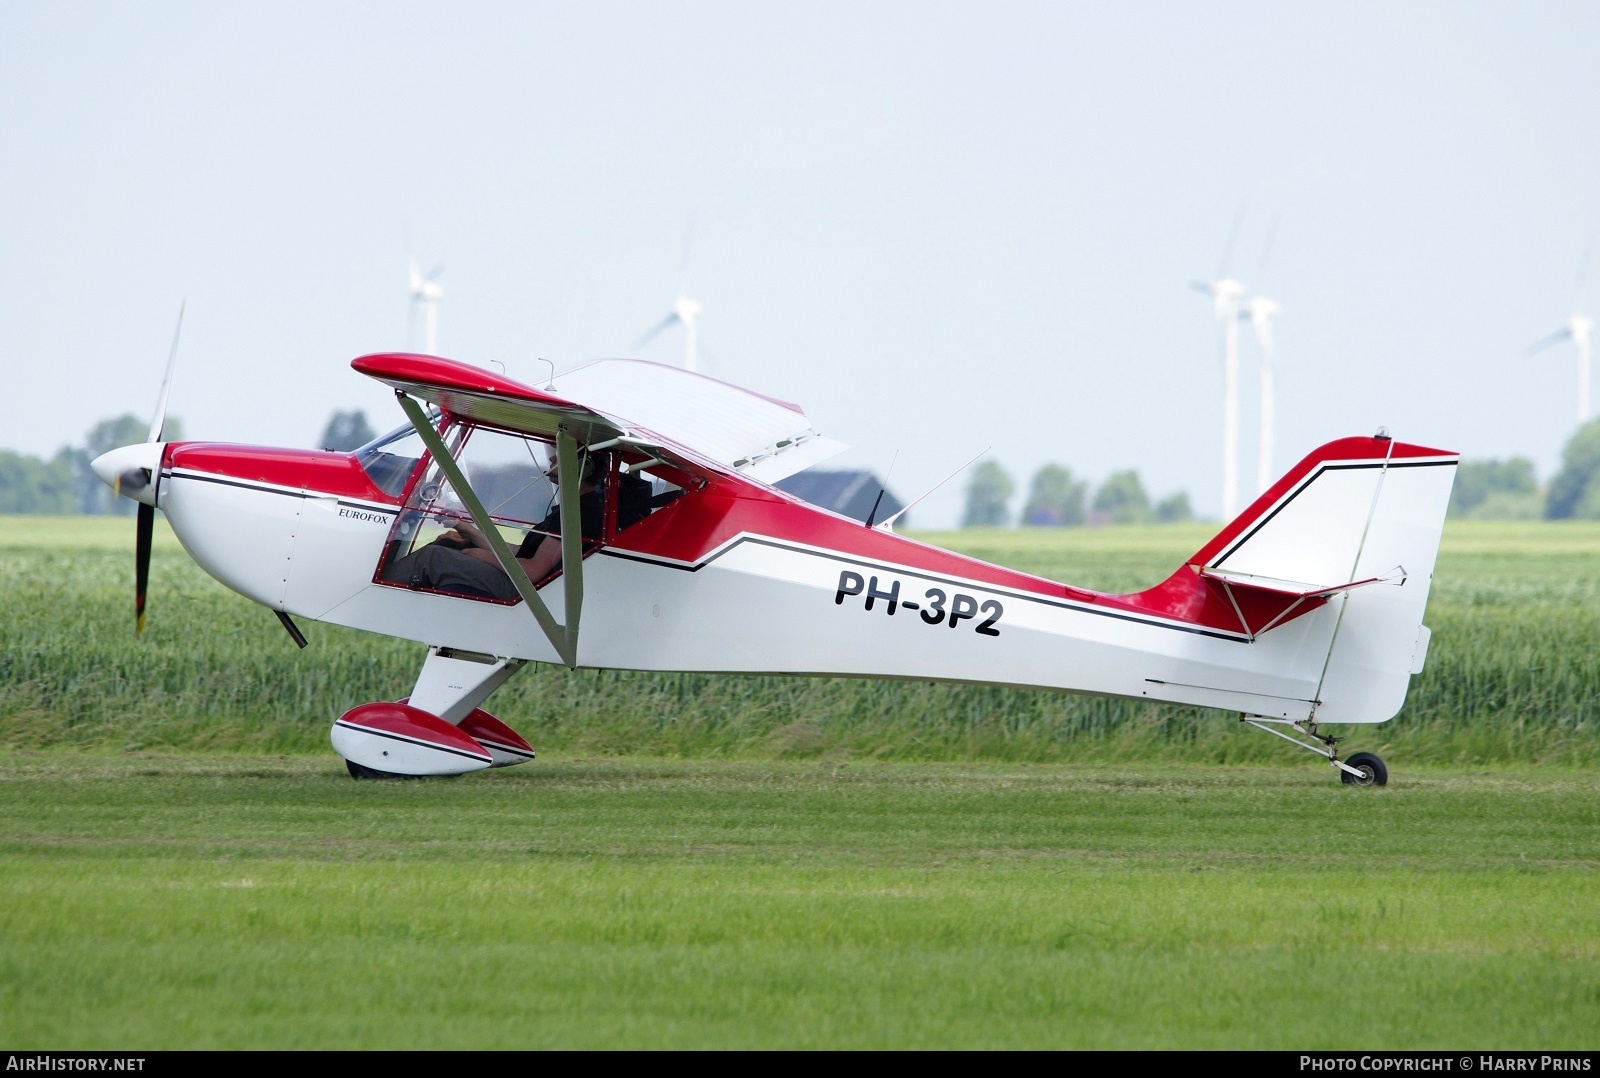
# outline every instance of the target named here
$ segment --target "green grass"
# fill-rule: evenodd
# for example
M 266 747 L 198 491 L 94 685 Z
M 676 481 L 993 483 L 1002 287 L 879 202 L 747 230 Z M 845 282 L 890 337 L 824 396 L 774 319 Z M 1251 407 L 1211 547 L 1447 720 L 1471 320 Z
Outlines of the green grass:
M 559 759 L 450 781 L 350 783 L 334 759 L 225 756 L 120 758 L 11 753 L 0 756 L 0 1047 L 148 1050 L 178 1048 L 949 1047 L 1348 1049 L 1593 1049 L 1600 1045 L 1600 790 L 1593 776 L 1547 770 L 1501 773 L 1425 771 L 1388 790 L 1343 788 L 1325 767 L 1092 766 Z
M 403 696 L 422 660 L 420 646 L 329 626 L 305 625 L 312 647 L 298 652 L 269 613 L 220 587 L 190 561 L 163 525 L 157 531 L 147 632 L 136 639 L 131 630 L 131 521 L 126 518 L 0 518 L 0 746 L 121 752 L 153 749 L 302 753 L 324 750 L 331 718 L 359 703 Z M 1216 712 L 989 687 L 893 682 L 538 670 L 526 671 L 496 694 L 490 708 L 544 749 L 575 753 L 737 758 L 979 759 L 1106 762 L 1129 760 L 1278 761 L 1299 751 L 1248 731 Z M 1351 747 L 1378 751 L 1395 762 L 1471 765 L 1533 763 L 1589 768 L 1600 761 L 1600 524 L 1460 522 L 1448 528 L 1427 616 L 1435 634 L 1426 671 L 1413 681 L 1406 708 L 1390 724 L 1353 729 Z M 1109 590 L 1134 590 L 1161 579 L 1208 538 L 1205 524 L 1164 527 L 960 532 L 925 536 L 934 542 L 1058 579 Z
M 1401 716 L 1350 743 L 1389 758 L 1388 789 L 1348 789 L 1317 759 L 1209 713 L 984 687 L 541 670 L 513 680 L 491 707 L 536 742 L 541 759 L 521 768 L 415 783 L 352 783 L 326 745 L 331 718 L 353 704 L 403 695 L 416 675 L 419 646 L 313 624 L 299 653 L 268 614 L 204 577 L 164 529 L 158 530 L 148 631 L 131 634 L 131 520 L 0 518 L 0 1049 L 711 1047 L 957 1047 L 1595 1050 L 1600 1038 L 1600 780 L 1596 780 L 1600 526 L 1466 523 L 1449 528 L 1429 611 L 1434 647 Z M 943 534 L 934 541 L 1058 579 L 1119 591 L 1150 585 L 1203 543 L 1209 528 Z

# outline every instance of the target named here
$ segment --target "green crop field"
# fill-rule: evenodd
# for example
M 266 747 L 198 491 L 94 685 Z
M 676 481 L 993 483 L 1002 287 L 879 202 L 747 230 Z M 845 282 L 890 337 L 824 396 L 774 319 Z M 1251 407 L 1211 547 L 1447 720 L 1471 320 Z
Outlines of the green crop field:
M 0 517 L 0 745 L 116 752 L 143 749 L 309 752 L 324 749 L 331 719 L 355 704 L 405 696 L 421 663 L 421 646 L 328 626 L 306 625 L 311 647 L 298 652 L 270 613 L 227 591 L 198 570 L 163 525 L 157 533 L 147 631 L 133 637 L 131 519 Z M 578 671 L 542 667 L 523 672 L 495 695 L 489 707 L 546 752 L 752 758 L 862 757 L 888 759 L 1283 761 L 1302 752 L 1209 711 L 1038 692 L 943 684 Z M 1600 760 L 1600 524 L 1462 523 L 1448 529 L 1427 617 L 1434 634 L 1428 662 L 1396 721 L 1352 730 L 1350 748 L 1377 751 L 1402 771 L 1407 765 L 1537 763 L 1588 768 Z M 1161 580 L 1209 537 L 1207 525 L 944 533 L 927 539 L 1070 583 L 1111 590 L 1135 590 Z
M 1213 713 L 973 686 L 539 670 L 515 678 L 489 706 L 533 741 L 542 757 L 526 767 L 413 783 L 351 783 L 325 740 L 333 716 L 356 703 L 404 695 L 416 674 L 421 647 L 314 624 L 300 653 L 270 615 L 205 578 L 164 530 L 158 533 L 147 633 L 132 636 L 131 519 L 0 519 L 0 1048 L 747 1047 L 1600 1048 L 1600 740 L 1595 733 L 1600 525 L 1474 524 L 1449 528 L 1429 610 L 1434 646 L 1399 718 L 1351 738 L 1389 759 L 1390 787 L 1350 789 L 1316 758 Z M 1126 591 L 1156 582 L 1206 539 L 1206 527 L 947 534 L 934 541 L 1073 583 Z

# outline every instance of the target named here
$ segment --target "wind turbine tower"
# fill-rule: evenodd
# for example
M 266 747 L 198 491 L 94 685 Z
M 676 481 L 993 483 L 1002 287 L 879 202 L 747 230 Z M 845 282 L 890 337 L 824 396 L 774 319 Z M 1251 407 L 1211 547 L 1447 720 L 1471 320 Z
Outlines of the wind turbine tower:
M 1194 281 L 1192 287 L 1211 296 L 1215 318 L 1220 329 L 1224 379 L 1222 441 L 1222 517 L 1225 523 L 1238 513 L 1238 334 L 1239 308 L 1247 290 L 1241 282 L 1226 276 L 1225 272 L 1219 272 L 1218 278 L 1210 282 Z
M 1579 313 L 1583 289 L 1594 244 L 1592 238 L 1585 252 L 1572 305 L 1572 313 L 1560 329 L 1532 345 L 1524 354 L 1531 355 L 1569 338 L 1576 348 L 1578 384 L 1577 417 L 1580 426 L 1588 421 L 1591 415 L 1590 396 L 1591 346 L 1594 321 Z
M 443 265 L 437 266 L 425 278 L 421 273 L 414 259 L 410 265 L 410 289 L 413 319 L 420 315 L 423 326 L 423 351 L 431 356 L 437 354 L 437 306 L 442 294 L 442 287 L 437 280 L 444 270 Z
M 1273 364 L 1274 352 L 1272 321 L 1280 311 L 1279 305 L 1264 296 L 1255 295 L 1244 304 L 1240 317 L 1250 320 L 1257 341 L 1260 363 L 1259 435 L 1257 469 L 1257 494 L 1264 493 L 1271 484 L 1275 476 L 1272 460 L 1274 451 L 1275 393 Z

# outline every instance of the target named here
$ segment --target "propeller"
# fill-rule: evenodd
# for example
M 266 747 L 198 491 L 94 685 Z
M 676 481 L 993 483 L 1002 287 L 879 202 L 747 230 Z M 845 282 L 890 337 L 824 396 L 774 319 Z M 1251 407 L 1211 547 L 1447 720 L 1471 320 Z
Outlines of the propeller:
M 136 513 L 135 584 L 136 633 L 141 633 L 144 625 L 155 510 L 154 503 L 140 500 Z M 180 309 L 154 416 L 146 445 L 163 441 L 166 412 L 178 349 L 186 300 Z M 136 467 L 120 471 L 113 486 L 117 494 L 127 491 L 130 497 L 136 496 L 154 481 L 151 468 Z

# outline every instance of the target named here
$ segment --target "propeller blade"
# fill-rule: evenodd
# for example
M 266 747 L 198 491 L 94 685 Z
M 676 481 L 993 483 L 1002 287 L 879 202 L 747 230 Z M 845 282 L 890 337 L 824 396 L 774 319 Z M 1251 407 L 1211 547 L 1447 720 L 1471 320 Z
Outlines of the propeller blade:
M 633 346 L 636 349 L 641 348 L 654 338 L 680 320 L 678 314 L 675 312 L 668 315 L 637 340 Z
M 163 440 L 165 416 L 173 372 L 174 371 L 186 300 L 181 304 L 168 361 L 159 396 L 155 415 L 152 422 L 147 442 L 154 443 Z
M 1572 336 L 1570 328 L 1563 328 L 1530 346 L 1523 354 L 1532 355 L 1564 340 L 1568 339 Z
M 135 598 L 136 602 L 136 633 L 142 633 L 144 621 L 151 549 L 155 512 L 154 507 L 140 502 L 137 513 L 136 532 Z

